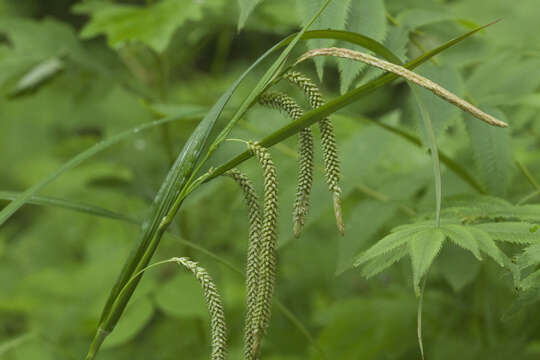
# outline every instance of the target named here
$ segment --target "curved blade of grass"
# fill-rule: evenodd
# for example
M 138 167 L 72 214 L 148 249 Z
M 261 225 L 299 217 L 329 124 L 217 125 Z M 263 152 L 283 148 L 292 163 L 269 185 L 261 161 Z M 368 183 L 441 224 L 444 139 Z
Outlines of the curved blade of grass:
M 200 111 L 190 111 L 181 116 L 180 114 L 144 124 L 115 135 L 106 140 L 97 143 L 88 149 L 80 153 L 64 164 L 56 171 L 32 186 L 22 193 L 0 212 L 0 226 L 2 226 L 7 220 L 12 215 L 26 202 L 46 186 L 64 173 L 74 168 L 98 153 L 105 150 L 118 143 L 134 136 L 143 131 L 148 130 L 157 126 L 184 118 L 204 116 Z
M 0 356 L 4 356 L 10 351 L 37 337 L 37 333 L 33 332 L 30 332 L 11 339 L 9 339 L 0 344 Z
M 398 75 L 391 73 L 387 73 L 368 83 L 350 91 L 328 102 L 324 105 L 318 108 L 305 113 L 301 118 L 284 126 L 260 141 L 261 146 L 270 147 L 299 132 L 304 128 L 313 124 L 321 119 L 330 115 L 334 112 L 354 102 L 361 97 L 381 87 L 398 78 Z M 442 45 L 426 53 L 410 62 L 405 65 L 406 68 L 412 69 L 420 65 L 439 53 L 457 44 L 477 32 L 493 24 L 493 23 L 480 27 L 449 41 Z M 201 178 L 199 183 L 206 182 L 222 174 L 250 158 L 253 155 L 248 151 L 244 151 L 226 163 L 216 168 L 212 173 L 205 175 Z
M 54 197 L 32 195 L 26 203 L 30 204 L 48 206 L 52 206 L 67 209 L 111 219 L 120 220 L 134 224 L 139 224 L 138 220 L 128 216 L 121 214 L 96 206 L 80 202 L 69 201 Z M 0 200 L 12 201 L 18 198 L 22 194 L 19 192 L 0 191 Z
M 515 204 L 517 205 L 522 205 L 532 199 L 540 195 L 540 191 L 534 191 L 534 192 L 524 197 Z

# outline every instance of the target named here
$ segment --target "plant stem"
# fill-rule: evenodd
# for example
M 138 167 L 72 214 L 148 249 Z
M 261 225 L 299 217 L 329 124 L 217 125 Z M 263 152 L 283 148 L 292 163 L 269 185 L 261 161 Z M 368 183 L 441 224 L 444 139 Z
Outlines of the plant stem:
M 90 348 L 86 357 L 86 360 L 93 360 L 95 357 L 106 337 L 108 336 L 109 332 L 108 332 L 104 330 L 100 327 L 97 332 L 90 346 Z

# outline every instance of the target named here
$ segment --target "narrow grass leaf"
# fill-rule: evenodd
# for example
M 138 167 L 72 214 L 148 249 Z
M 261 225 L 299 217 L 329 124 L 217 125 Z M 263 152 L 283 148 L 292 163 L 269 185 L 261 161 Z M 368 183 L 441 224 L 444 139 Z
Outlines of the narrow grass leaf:
M 238 23 L 238 29 L 240 32 L 244 26 L 249 16 L 255 8 L 263 0 L 238 0 L 240 11 Z
M 199 111 L 194 111 L 190 110 L 181 116 L 179 115 L 173 117 L 169 117 L 138 126 L 118 134 L 106 140 L 99 142 L 88 149 L 80 153 L 64 164 L 56 171 L 32 186 L 22 193 L 0 212 L 0 227 L 4 224 L 7 219 L 12 215 L 34 195 L 50 183 L 66 172 L 74 168 L 98 153 L 105 150 L 122 141 L 135 136 L 142 132 L 164 124 L 184 118 L 189 117 L 195 118 L 204 115 Z
M 30 197 L 27 203 L 37 205 L 57 207 L 89 214 L 116 220 L 120 220 L 134 224 L 139 224 L 138 220 L 128 216 L 121 214 L 96 206 L 80 202 L 69 201 L 55 197 L 41 196 L 35 195 Z M 5 200 L 12 201 L 16 199 L 20 196 L 20 192 L 14 192 L 0 191 L 0 200 Z

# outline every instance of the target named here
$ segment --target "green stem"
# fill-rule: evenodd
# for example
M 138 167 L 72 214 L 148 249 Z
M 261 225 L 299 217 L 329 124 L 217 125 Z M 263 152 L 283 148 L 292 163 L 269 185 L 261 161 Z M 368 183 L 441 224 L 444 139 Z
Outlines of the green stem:
M 108 336 L 109 332 L 105 331 L 100 327 L 97 332 L 90 346 L 90 348 L 86 357 L 85 360 L 93 360 L 107 336 Z

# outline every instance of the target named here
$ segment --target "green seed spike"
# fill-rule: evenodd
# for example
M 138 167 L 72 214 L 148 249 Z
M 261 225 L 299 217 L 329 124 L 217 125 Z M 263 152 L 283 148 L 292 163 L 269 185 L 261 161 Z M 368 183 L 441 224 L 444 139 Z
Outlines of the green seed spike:
M 257 306 L 259 271 L 259 264 L 261 241 L 261 234 L 263 225 L 262 212 L 257 193 L 253 185 L 246 175 L 242 173 L 237 169 L 233 169 L 225 173 L 225 175 L 231 177 L 240 187 L 243 193 L 246 204 L 248 208 L 249 224 L 249 233 L 246 272 L 246 312 L 244 342 L 244 355 L 246 360 L 252 360 L 256 357 L 254 353 L 255 335 L 254 316 Z
M 340 165 L 333 125 L 329 118 L 325 118 L 319 122 L 321 138 L 323 157 L 325 168 L 325 174 L 329 189 L 333 194 L 333 204 L 337 227 L 342 236 L 344 233 L 344 227 L 341 204 L 341 189 L 339 185 L 340 175 Z M 286 80 L 300 88 L 304 93 L 310 104 L 313 110 L 325 104 L 320 91 L 316 84 L 308 77 L 298 72 L 288 72 L 283 76 Z
M 183 266 L 192 272 L 203 288 L 203 293 L 208 307 L 211 323 L 212 347 L 211 360 L 225 360 L 227 352 L 227 331 L 222 303 L 216 287 L 212 279 L 205 269 L 199 266 L 196 262 L 192 261 L 188 258 L 183 257 L 181 258 L 174 258 L 174 261 Z
M 276 268 L 276 257 L 275 252 L 277 241 L 278 199 L 278 186 L 276 169 L 272 161 L 270 154 L 267 149 L 254 142 L 249 142 L 248 146 L 250 150 L 256 157 L 263 170 L 264 180 L 264 206 L 261 248 L 259 268 L 260 268 L 257 307 L 254 320 L 255 328 L 255 336 L 254 353 L 256 359 L 259 352 L 262 340 L 270 321 L 272 306 L 272 298 L 275 284 Z
M 309 210 L 309 201 L 313 180 L 313 161 L 314 153 L 313 136 L 310 128 L 305 128 L 299 134 L 299 171 L 296 195 L 293 212 L 293 230 L 295 237 L 299 237 Z M 259 103 L 266 106 L 283 111 L 294 121 L 303 116 L 303 111 L 294 99 L 285 94 L 284 93 L 267 93 L 260 96 Z

